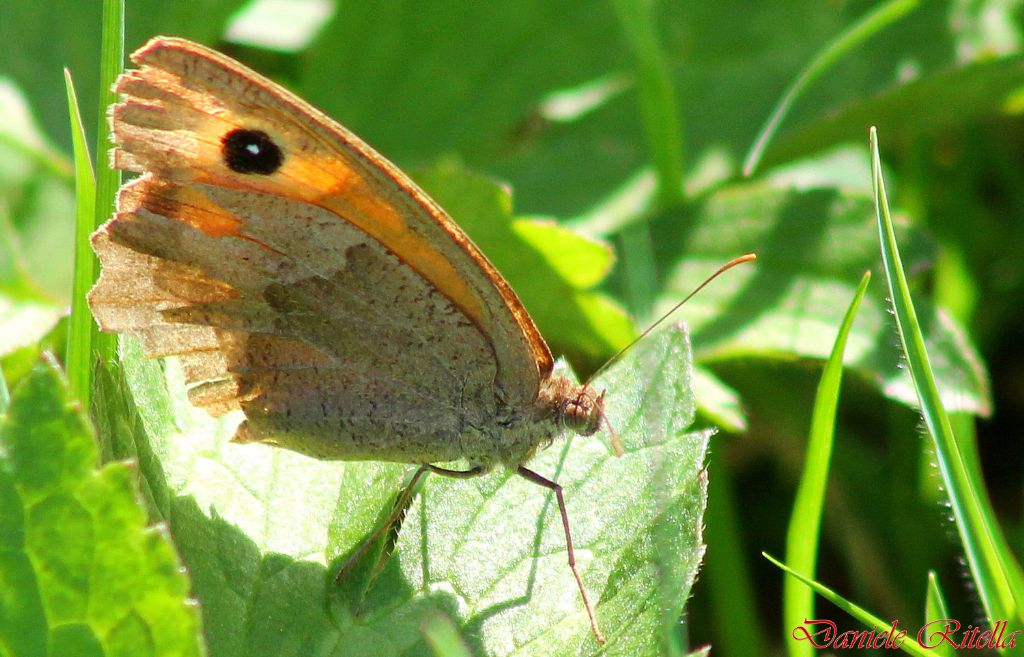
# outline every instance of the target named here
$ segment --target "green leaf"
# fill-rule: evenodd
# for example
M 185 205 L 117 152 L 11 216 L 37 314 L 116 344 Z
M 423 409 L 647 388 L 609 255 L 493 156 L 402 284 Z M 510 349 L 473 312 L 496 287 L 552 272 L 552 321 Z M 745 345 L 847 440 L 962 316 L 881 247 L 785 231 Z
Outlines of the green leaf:
M 722 381 L 707 369 L 697 366 L 694 371 L 694 384 L 696 396 L 701 412 L 709 416 L 710 420 L 721 429 L 733 433 L 743 433 L 747 428 L 747 418 L 737 392 Z
M 9 412 L 0 425 L 0 573 L 2 596 L 0 600 L 0 641 L 9 655 L 23 657 L 51 655 L 123 655 L 165 657 L 203 655 L 197 609 L 188 598 L 189 584 L 162 527 L 148 527 L 144 511 L 138 504 L 134 468 L 119 462 L 96 469 L 98 452 L 89 426 L 76 404 L 69 401 L 67 386 L 54 365 L 49 362 L 42 364 L 14 390 Z
M 766 359 L 827 358 L 846 309 L 844 299 L 851 298 L 864 271 L 877 268 L 876 233 L 871 222 L 874 210 L 871 198 L 851 190 L 827 188 L 802 190 L 762 183 L 735 185 L 712 193 L 684 219 L 689 228 L 679 231 L 681 217 L 669 214 L 653 224 L 653 239 L 665 282 L 655 311 L 667 310 L 725 260 L 750 250 L 758 254 L 758 261 L 730 272 L 687 303 L 684 312 L 698 344 L 696 358 L 703 365 L 749 357 Z M 991 410 L 989 382 L 981 360 L 962 328 L 942 312 L 921 303 L 921 314 L 943 400 L 954 408 L 984 415 Z M 886 395 L 912 407 L 917 400 L 908 374 L 891 348 L 892 337 L 884 291 L 879 288 L 865 298 L 846 350 L 845 365 L 874 383 Z M 926 270 L 933 258 L 933 248 L 923 235 L 900 221 L 898 228 L 909 270 Z
M 28 376 L 38 364 L 43 353 L 58 353 L 66 344 L 66 338 L 68 323 L 66 317 L 56 323 L 55 327 L 37 341 L 8 353 L 0 357 L 0 367 L 9 387 L 13 388 L 19 381 Z
M 421 623 L 441 612 L 454 622 L 474 655 L 594 654 L 598 651 L 567 562 L 556 502 L 548 492 L 502 470 L 468 482 L 429 477 L 405 519 L 395 552 L 374 587 L 363 595 L 355 572 L 338 587 L 332 578 L 343 559 L 367 537 L 398 489 L 404 466 L 373 462 L 329 463 L 266 446 L 228 444 L 237 417 L 215 421 L 187 403 L 176 361 L 167 361 L 169 397 L 159 363 L 142 359 L 132 341 L 125 341 L 124 363 L 141 421 L 132 421 L 126 408 L 103 424 L 121 428 L 118 448 L 138 455 L 154 507 L 168 522 L 192 577 L 204 614 L 211 655 L 218 657 L 264 654 L 307 656 L 342 650 L 346 655 L 423 654 L 428 650 Z M 628 455 L 615 459 L 604 436 L 557 441 L 528 465 L 564 486 L 578 563 L 609 641 L 603 654 L 654 655 L 671 639 L 703 553 L 700 535 L 706 487 L 702 471 L 709 432 L 685 433 L 694 415 L 687 333 L 670 328 L 643 342 L 595 385 L 608 388 L 608 419 L 625 443 Z

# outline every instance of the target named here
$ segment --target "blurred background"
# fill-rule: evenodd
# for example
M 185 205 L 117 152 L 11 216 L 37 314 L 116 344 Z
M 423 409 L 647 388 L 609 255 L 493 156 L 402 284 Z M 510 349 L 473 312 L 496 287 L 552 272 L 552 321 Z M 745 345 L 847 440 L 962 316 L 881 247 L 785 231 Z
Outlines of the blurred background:
M 903 256 L 924 321 L 944 400 L 956 413 L 968 450 L 976 444 L 988 491 L 1007 537 L 1019 556 L 1024 545 L 1021 424 L 1024 420 L 1024 353 L 1018 348 L 1024 316 L 1024 56 L 1024 3 L 1012 0 L 961 0 L 912 3 L 851 1 L 721 2 L 519 0 L 478 3 L 382 0 L 207 0 L 185 3 L 127 1 L 127 51 L 159 33 L 184 36 L 227 51 L 324 109 L 424 184 L 453 170 L 507 184 L 514 221 L 543 221 L 553 239 L 503 242 L 453 193 L 439 199 L 511 280 L 553 347 L 583 373 L 591 371 L 722 262 L 743 252 L 758 252 L 758 264 L 718 282 L 680 312 L 693 331 L 702 425 L 720 429 L 712 441 L 705 566 L 685 613 L 690 644 L 711 643 L 717 655 L 778 654 L 789 632 L 779 616 L 781 575 L 759 552 L 782 553 L 795 484 L 802 464 L 815 387 L 838 324 L 864 270 L 876 274 L 848 346 L 818 578 L 883 618 L 921 620 L 927 571 L 936 569 L 956 618 L 978 623 L 984 615 L 968 582 L 954 525 L 949 521 L 886 307 L 874 222 L 866 130 L 877 125 Z M 63 67 L 73 75 L 90 140 L 100 119 L 97 102 L 100 2 L 0 0 L 0 364 L 10 380 L 32 367 L 40 345 L 60 346 L 73 265 L 74 190 Z M 883 6 L 895 16 L 840 56 L 798 97 L 750 178 L 740 171 L 745 158 L 785 90 L 820 54 Z M 557 238 L 564 229 L 585 236 L 597 250 L 578 271 L 566 266 Z M 558 287 L 535 275 L 537 258 L 560 276 Z M 820 602 L 821 615 L 855 626 L 843 613 Z

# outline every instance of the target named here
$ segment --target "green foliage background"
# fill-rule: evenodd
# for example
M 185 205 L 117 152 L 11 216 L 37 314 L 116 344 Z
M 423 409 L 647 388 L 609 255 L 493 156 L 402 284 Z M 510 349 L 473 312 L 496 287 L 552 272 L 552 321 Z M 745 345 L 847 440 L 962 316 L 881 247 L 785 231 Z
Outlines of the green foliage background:
M 747 251 L 758 252 L 759 261 L 716 282 L 681 311 L 692 333 L 698 428 L 719 427 L 710 444 L 708 511 L 677 534 L 650 528 L 649 555 L 679 535 L 689 542 L 654 560 L 654 566 L 687 564 L 678 589 L 656 598 L 683 604 L 699 552 L 699 526 L 706 522 L 707 560 L 672 642 L 644 644 L 649 652 L 712 643 L 717 655 L 778 653 L 789 634 L 777 615 L 780 574 L 758 556 L 761 550 L 781 554 L 819 370 L 862 272 L 879 270 L 866 140 L 868 125 L 878 125 L 905 266 L 911 275 L 944 402 L 960 416 L 967 448 L 978 445 L 987 488 L 1014 550 L 1024 549 L 1020 386 L 1024 224 L 1022 4 L 1006 0 L 927 2 L 844 57 L 800 97 L 753 179 L 741 179 L 738 166 L 785 87 L 824 46 L 872 8 L 875 3 L 570 1 L 281 3 L 283 15 L 258 14 L 255 2 L 127 2 L 127 50 L 156 34 L 182 35 L 228 51 L 320 106 L 414 176 L 452 213 L 518 290 L 550 343 L 582 373 L 591 370 L 722 262 Z M 289 625 L 336 639 L 337 601 L 323 592 L 326 566 L 365 532 L 399 480 L 401 469 L 330 470 L 321 498 L 293 503 L 321 507 L 320 538 L 267 521 L 246 525 L 244 504 L 214 485 L 256 486 L 263 512 L 274 507 L 260 472 L 198 473 L 185 450 L 196 449 L 214 464 L 242 463 L 215 445 L 179 441 L 181 435 L 227 436 L 186 421 L 189 409 L 164 394 L 161 370 L 139 363 L 103 375 L 107 416 L 98 415 L 106 459 L 135 456 L 150 517 L 168 522 L 197 594 L 218 591 L 203 603 L 205 634 L 214 657 L 275 645 L 279 654 L 332 654 L 341 644 L 273 644 L 274 629 Z M 70 295 L 74 206 L 62 66 L 71 68 L 88 130 L 96 125 L 100 3 L 0 0 L 0 334 L 0 365 L 15 398 L 63 398 L 53 372 L 29 375 L 44 348 L 63 348 L 63 315 Z M 977 623 L 977 601 L 961 579 L 960 554 L 917 423 L 913 391 L 900 365 L 881 278 L 876 275 L 849 337 L 830 492 L 824 516 L 819 578 L 886 618 L 921 620 L 927 571 L 937 569 L 954 617 Z M 680 457 L 691 480 L 665 478 L 660 457 L 643 462 L 628 478 L 651 509 L 686 498 L 698 510 L 705 497 L 689 490 L 705 457 L 702 444 Z M 555 654 L 584 643 L 586 626 L 568 612 L 569 638 L 524 645 L 475 632 L 477 613 L 438 604 L 467 635 L 471 654 Z M 331 516 L 346 485 L 330 477 L 362 477 L 348 486 L 378 485 L 355 525 Z M 588 518 L 585 506 L 602 507 L 610 490 L 579 506 L 579 532 L 596 536 L 630 513 Z M 549 502 L 542 544 L 564 570 Z M 239 599 L 266 611 L 241 629 L 231 621 Z M 331 8 L 308 32 L 299 28 L 303 5 Z M 653 371 L 638 357 L 617 376 L 643 382 Z M 271 610 L 254 586 L 269 583 L 285 602 Z M 400 547 L 402 564 L 420 563 L 417 538 Z M 430 502 L 465 483 L 441 482 L 423 496 Z M 512 494 L 497 480 L 484 484 L 483 498 Z M 263 48 L 266 36 L 294 36 L 292 45 Z M 412 654 L 427 649 L 418 637 L 394 648 Z M 610 622 L 625 628 L 637 607 L 629 605 Z M 571 580 L 561 580 L 550 595 L 574 596 Z M 531 627 L 546 603 L 515 618 Z M 592 571 L 616 583 L 613 562 Z M 682 395 L 661 410 L 682 417 Z M 820 613 L 844 623 L 841 613 L 822 603 Z M 699 437 L 674 426 L 657 435 Z M 431 552 L 436 559 L 457 558 L 440 546 Z M 516 540 L 533 541 L 534 520 Z M 617 543 L 609 554 L 633 564 Z M 290 531 L 308 542 L 288 546 Z

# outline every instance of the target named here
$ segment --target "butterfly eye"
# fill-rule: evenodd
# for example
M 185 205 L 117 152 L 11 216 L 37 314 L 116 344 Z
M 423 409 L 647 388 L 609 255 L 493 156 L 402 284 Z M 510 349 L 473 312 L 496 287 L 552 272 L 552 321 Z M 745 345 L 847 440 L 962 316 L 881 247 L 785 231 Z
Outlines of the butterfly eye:
M 222 154 L 225 164 L 235 173 L 268 175 L 273 173 L 279 169 L 283 161 L 283 154 L 280 148 L 269 135 L 262 131 L 246 129 L 237 129 L 229 132 L 222 137 Z

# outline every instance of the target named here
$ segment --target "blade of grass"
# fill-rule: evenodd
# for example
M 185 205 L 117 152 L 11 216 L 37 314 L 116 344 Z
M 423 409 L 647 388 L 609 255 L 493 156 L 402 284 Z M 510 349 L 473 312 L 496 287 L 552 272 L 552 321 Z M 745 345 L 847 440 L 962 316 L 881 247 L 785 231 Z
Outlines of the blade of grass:
M 714 641 L 715 653 L 728 656 L 769 654 L 766 636 L 760 621 L 757 598 L 752 587 L 753 577 L 743 555 L 748 553 L 743 541 L 743 533 L 735 496 L 735 483 L 725 461 L 723 449 L 710 449 L 709 456 L 710 489 L 706 517 L 706 540 L 708 545 L 714 546 L 714 557 L 707 560 L 704 567 L 704 579 L 709 587 L 713 616 L 718 619 L 743 618 L 743 623 L 717 623 Z
M 91 399 L 92 370 L 91 363 L 91 351 L 96 329 L 88 310 L 85 296 L 95 278 L 96 260 L 90 247 L 88 237 L 95 227 L 95 205 L 96 183 L 86 136 L 70 71 L 64 69 L 73 145 L 76 199 L 75 259 L 70 321 L 68 332 L 66 362 L 67 374 L 72 395 L 88 409 Z
M 989 526 L 997 526 L 997 520 L 985 487 L 983 473 L 977 443 L 975 420 L 972 414 L 961 412 L 953 412 L 948 414 L 953 433 L 957 440 L 971 482 L 981 501 L 981 509 Z M 994 535 L 1000 554 L 1004 555 L 1003 562 L 1011 583 L 1011 587 L 1015 592 L 1024 591 L 1024 573 L 1021 569 L 1021 564 L 1017 561 L 1005 535 L 1000 531 L 995 531 Z M 1018 612 L 1024 616 L 1024 604 L 1017 594 Z
M 769 118 L 759 132 L 744 161 L 743 176 L 750 177 L 759 164 L 769 143 L 776 133 L 783 120 L 801 93 L 828 70 L 845 55 L 861 44 L 913 10 L 920 4 L 920 0 L 891 0 L 876 7 L 832 40 L 813 58 L 788 87 L 770 114 Z
M 112 87 L 123 67 L 124 57 L 124 0 L 104 0 L 103 7 L 101 41 L 100 84 L 99 104 L 100 108 L 97 130 L 97 162 L 94 219 L 96 226 L 112 215 L 117 190 L 121 182 L 121 172 L 107 165 L 107 146 L 110 142 L 110 128 L 107 117 L 108 108 L 118 99 Z M 94 346 L 99 356 L 107 361 L 115 357 L 116 343 L 114 335 L 98 334 Z
M 767 553 L 762 552 L 762 556 L 785 572 L 802 582 L 826 599 L 859 621 L 866 627 L 882 628 L 891 626 L 892 623 L 872 614 L 863 608 L 847 600 L 829 588 L 810 578 L 790 568 Z M 913 639 L 906 637 L 898 647 L 906 653 L 920 657 L 933 657 L 932 651 L 923 647 Z
M 623 29 L 626 40 L 634 55 L 638 88 L 648 148 L 659 180 L 658 191 L 661 208 L 669 208 L 680 205 L 683 200 L 683 142 L 681 122 L 667 58 L 658 36 L 658 25 L 655 15 L 655 3 L 651 0 L 615 0 L 613 4 Z
M 612 4 L 618 16 L 626 40 L 634 55 L 635 71 L 648 150 L 657 176 L 657 204 L 661 209 L 679 206 L 683 201 L 683 144 L 681 123 L 667 59 L 658 36 L 654 2 L 650 0 L 615 0 Z M 621 256 L 626 277 L 630 308 L 636 316 L 646 316 L 652 308 L 653 298 L 650 291 L 657 289 L 649 227 L 646 220 L 636 222 L 623 231 Z
M 988 526 L 996 526 L 998 521 L 985 487 L 980 455 L 978 450 L 976 429 L 974 416 L 964 412 L 952 412 L 947 414 L 957 440 L 966 469 L 974 489 L 981 501 L 981 510 Z M 1019 562 L 1012 556 L 1014 553 L 1007 542 L 1005 535 L 1000 531 L 995 531 L 994 538 L 1001 554 L 1006 555 L 1003 560 L 1013 591 L 1024 591 L 1024 573 Z M 1019 613 L 1024 614 L 1024 606 L 1018 594 L 1017 601 Z
M 815 575 L 822 514 L 834 441 L 836 413 L 842 377 L 844 351 L 853 322 L 870 280 L 870 272 L 865 272 L 841 324 L 830 357 L 826 363 L 817 390 L 803 472 L 799 483 L 787 534 L 786 561 L 799 571 Z M 814 617 L 813 591 L 787 578 L 783 586 L 783 610 L 784 628 L 796 627 L 805 619 Z M 788 654 L 794 657 L 812 655 L 813 645 L 801 642 L 787 642 Z
M 929 571 L 928 576 L 925 612 L 925 623 L 949 619 L 950 615 L 936 575 L 934 571 Z M 935 657 L 955 657 L 954 647 L 946 643 L 942 643 L 932 648 Z
M 972 478 L 937 389 L 925 343 L 909 292 L 895 237 L 882 177 L 876 130 L 873 126 L 870 131 L 870 144 L 877 219 L 884 267 L 897 328 L 906 360 L 919 400 L 920 411 L 935 448 L 938 467 L 944 483 L 971 573 L 989 620 L 1024 619 L 1020 602 L 1016 600 L 1012 581 L 1020 569 L 1006 545 L 987 500 L 982 497 Z

